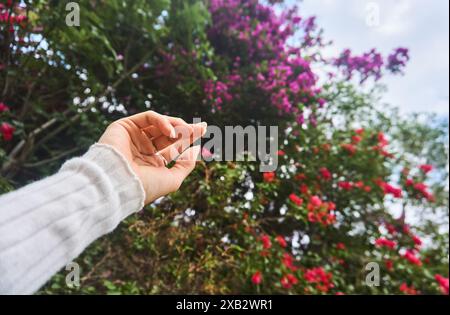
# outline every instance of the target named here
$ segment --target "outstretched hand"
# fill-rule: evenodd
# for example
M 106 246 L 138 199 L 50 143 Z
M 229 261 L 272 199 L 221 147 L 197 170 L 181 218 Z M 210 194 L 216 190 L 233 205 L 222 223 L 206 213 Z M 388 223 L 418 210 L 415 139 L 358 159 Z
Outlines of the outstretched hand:
M 110 145 L 119 151 L 127 160 L 143 184 L 146 195 L 146 205 L 158 198 L 178 190 L 183 181 L 192 171 L 195 167 L 196 161 L 200 153 L 200 146 L 189 146 L 206 133 L 207 123 L 187 124 L 183 119 L 162 115 L 152 111 L 142 113 L 118 120 L 110 125 L 100 139 L 99 143 Z M 172 161 L 176 161 L 174 166 L 170 169 L 165 166 Z

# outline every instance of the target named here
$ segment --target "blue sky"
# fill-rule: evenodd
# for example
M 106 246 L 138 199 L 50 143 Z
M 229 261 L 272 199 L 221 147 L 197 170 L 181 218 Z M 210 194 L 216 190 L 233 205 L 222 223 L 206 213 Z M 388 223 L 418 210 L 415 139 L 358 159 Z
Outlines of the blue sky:
M 302 16 L 316 15 L 320 26 L 324 28 L 326 39 L 334 41 L 334 45 L 324 51 L 325 56 L 337 56 L 344 48 L 349 48 L 356 53 L 361 53 L 375 47 L 385 55 L 397 47 L 402 46 L 410 49 L 411 59 L 406 70 L 405 76 L 386 76 L 381 82 L 386 84 L 389 90 L 384 97 L 385 101 L 400 108 L 402 113 L 421 111 L 433 112 L 448 119 L 449 112 L 449 1 L 444 0 L 310 0 L 298 1 L 292 0 L 291 4 L 297 1 Z M 379 26 L 368 26 L 366 22 L 370 3 L 378 5 L 379 11 Z

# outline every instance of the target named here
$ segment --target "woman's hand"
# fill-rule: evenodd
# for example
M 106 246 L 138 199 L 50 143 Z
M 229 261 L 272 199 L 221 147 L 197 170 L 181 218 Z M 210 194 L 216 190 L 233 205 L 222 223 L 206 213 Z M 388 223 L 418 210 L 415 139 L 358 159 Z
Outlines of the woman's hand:
M 183 181 L 193 170 L 200 152 L 200 146 L 189 146 L 204 135 L 207 127 L 206 123 L 194 124 L 188 124 L 182 119 L 163 115 L 150 111 L 118 120 L 110 125 L 100 139 L 99 143 L 111 145 L 125 157 L 141 181 L 146 193 L 146 205 L 158 198 L 178 190 Z M 176 160 L 175 165 L 169 169 L 166 164 Z

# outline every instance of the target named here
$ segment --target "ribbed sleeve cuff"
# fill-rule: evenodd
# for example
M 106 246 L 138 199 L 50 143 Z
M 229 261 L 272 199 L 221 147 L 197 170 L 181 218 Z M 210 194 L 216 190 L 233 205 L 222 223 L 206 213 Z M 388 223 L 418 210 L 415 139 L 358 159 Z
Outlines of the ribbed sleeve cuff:
M 95 168 L 105 175 L 109 180 L 110 186 L 112 193 L 111 198 L 118 198 L 118 202 L 120 214 L 120 220 L 122 220 L 131 214 L 140 210 L 144 207 L 145 197 L 145 192 L 141 182 L 126 159 L 120 152 L 110 145 L 97 143 L 91 146 L 85 155 L 79 158 L 73 159 L 64 164 L 60 171 L 71 170 L 78 168 L 78 159 L 82 159 L 84 163 L 82 167 L 87 167 L 85 162 L 89 162 L 90 166 Z
M 122 220 L 131 214 L 140 210 L 144 206 L 145 194 L 142 184 L 124 157 L 111 146 L 95 143 L 84 156 L 72 159 L 65 163 L 58 173 L 0 197 L 0 294 L 27 294 L 35 292 L 41 286 L 54 274 L 82 252 L 90 243 L 115 229 Z

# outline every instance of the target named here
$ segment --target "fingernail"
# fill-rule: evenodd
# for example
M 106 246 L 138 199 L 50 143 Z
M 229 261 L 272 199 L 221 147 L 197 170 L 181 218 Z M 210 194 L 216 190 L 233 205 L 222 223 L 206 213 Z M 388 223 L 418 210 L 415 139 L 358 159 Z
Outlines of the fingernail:
M 200 123 L 203 129 L 202 130 L 202 135 L 203 135 L 205 134 L 207 130 L 207 126 L 208 126 L 206 122 L 202 122 Z
M 174 128 L 173 127 L 170 134 L 170 138 L 174 138 L 172 139 L 176 138 L 176 132 Z

